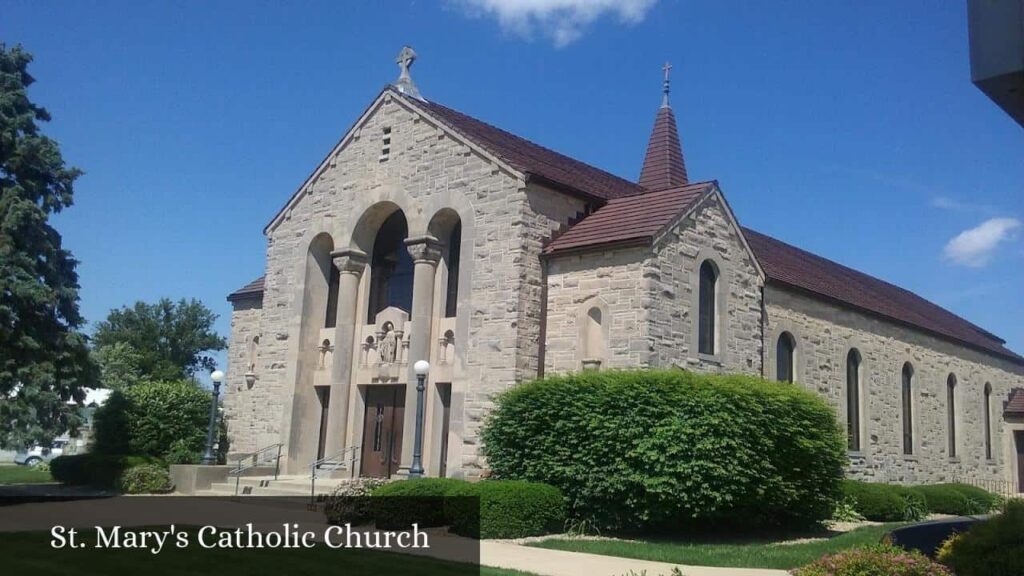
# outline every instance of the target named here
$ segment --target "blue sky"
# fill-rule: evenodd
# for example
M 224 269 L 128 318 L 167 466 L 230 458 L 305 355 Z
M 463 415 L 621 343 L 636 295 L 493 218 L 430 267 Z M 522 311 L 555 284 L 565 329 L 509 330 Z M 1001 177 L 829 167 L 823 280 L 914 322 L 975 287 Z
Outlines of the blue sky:
M 1017 352 L 1024 352 L 1024 314 L 1019 303 L 1024 282 L 1024 131 L 970 84 L 965 4 L 958 1 L 775 2 L 660 0 L 471 0 L 431 2 L 182 2 L 168 3 L 6 1 L 0 21 L 0 40 L 22 44 L 36 56 L 32 97 L 54 115 L 46 131 L 61 142 L 66 160 L 86 171 L 76 187 L 76 205 L 55 219 L 67 245 L 80 260 L 82 311 L 90 322 L 102 319 L 110 309 L 142 299 L 198 297 L 220 314 L 219 331 L 229 333 L 228 293 L 263 273 L 265 245 L 261 229 L 385 84 L 398 76 L 393 57 L 406 42 L 421 56 L 411 72 L 424 96 L 631 179 L 636 179 L 660 97 L 661 63 L 674 63 L 672 96 L 691 179 L 717 178 L 742 223 L 915 291 L 1004 337 Z

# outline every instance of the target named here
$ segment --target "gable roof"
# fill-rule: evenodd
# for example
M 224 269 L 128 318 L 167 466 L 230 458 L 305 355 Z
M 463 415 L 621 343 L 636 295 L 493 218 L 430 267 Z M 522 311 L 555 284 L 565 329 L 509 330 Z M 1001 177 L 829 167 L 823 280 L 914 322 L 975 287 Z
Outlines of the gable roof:
M 456 132 L 506 162 L 515 169 L 542 182 L 572 193 L 602 200 L 607 200 L 637 194 L 644 191 L 640 185 L 554 151 L 462 113 L 434 102 L 417 100 L 413 104 L 422 108 Z
M 647 190 L 656 191 L 686 185 L 688 178 L 674 114 L 671 107 L 666 104 L 659 108 L 649 141 L 639 180 L 639 184 Z
M 262 276 L 249 283 L 228 295 L 227 300 L 230 302 L 234 302 L 245 299 L 261 297 L 265 289 L 265 276 Z
M 803 250 L 745 227 L 743 232 L 764 270 L 768 281 L 786 285 L 831 300 L 980 349 L 1023 364 L 1024 358 L 1006 348 L 1002 339 L 910 291 Z
M 1004 407 L 1004 415 L 1013 416 L 1024 416 L 1024 388 L 1013 388 L 1011 390 L 1009 398 Z
M 714 180 L 686 185 L 657 192 L 651 192 L 609 200 L 607 204 L 574 225 L 544 248 L 544 254 L 595 248 L 605 246 L 648 243 L 673 220 L 716 186 Z

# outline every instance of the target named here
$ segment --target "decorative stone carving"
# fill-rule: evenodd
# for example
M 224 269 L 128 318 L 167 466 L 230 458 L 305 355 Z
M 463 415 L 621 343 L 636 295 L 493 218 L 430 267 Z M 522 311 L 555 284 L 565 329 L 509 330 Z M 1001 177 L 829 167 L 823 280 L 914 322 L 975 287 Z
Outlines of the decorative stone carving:
M 332 262 L 341 274 L 353 274 L 359 277 L 364 271 L 369 260 L 367 254 L 357 249 L 344 249 L 331 252 Z
M 393 326 L 389 321 L 384 326 L 380 340 L 379 349 L 380 359 L 382 364 L 391 364 L 395 362 L 398 345 L 397 336 Z
M 415 264 L 424 263 L 435 265 L 441 260 L 443 245 L 438 239 L 428 235 L 408 238 L 404 241 Z

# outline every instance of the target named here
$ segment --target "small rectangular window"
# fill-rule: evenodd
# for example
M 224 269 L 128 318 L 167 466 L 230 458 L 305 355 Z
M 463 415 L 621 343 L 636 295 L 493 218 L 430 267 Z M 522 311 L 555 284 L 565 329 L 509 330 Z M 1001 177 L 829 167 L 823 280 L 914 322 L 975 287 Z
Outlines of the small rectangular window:
M 382 147 L 381 154 L 379 160 L 380 162 L 384 162 L 389 160 L 390 155 L 391 139 L 391 129 L 392 128 L 388 127 L 383 128 L 382 143 Z

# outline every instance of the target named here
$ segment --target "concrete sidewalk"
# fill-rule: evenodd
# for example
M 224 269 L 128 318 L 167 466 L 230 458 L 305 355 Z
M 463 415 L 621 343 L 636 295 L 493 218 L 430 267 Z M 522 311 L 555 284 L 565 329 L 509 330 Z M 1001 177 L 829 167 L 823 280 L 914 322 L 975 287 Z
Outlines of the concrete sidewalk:
M 679 568 L 685 576 L 784 576 L 788 574 L 785 570 L 720 567 L 691 566 L 584 553 L 538 548 L 503 542 L 485 541 L 480 542 L 481 565 L 516 570 L 546 576 L 629 576 L 631 571 L 638 575 L 646 571 L 647 576 L 671 576 L 672 568 Z

